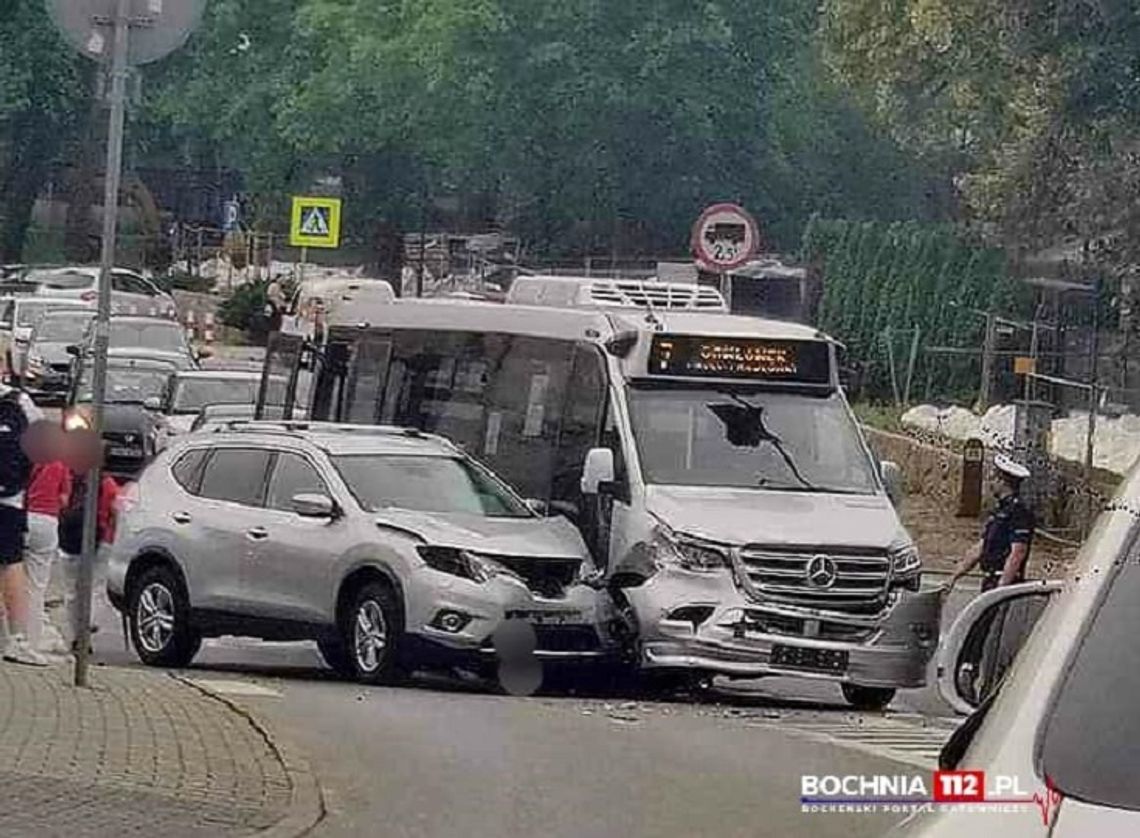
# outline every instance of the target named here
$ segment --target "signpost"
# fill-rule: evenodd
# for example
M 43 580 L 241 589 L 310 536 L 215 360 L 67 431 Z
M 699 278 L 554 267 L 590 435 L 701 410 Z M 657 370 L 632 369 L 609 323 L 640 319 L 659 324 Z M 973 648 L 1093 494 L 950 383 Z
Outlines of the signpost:
M 111 303 L 111 274 L 115 261 L 126 110 L 126 91 L 129 66 L 153 62 L 181 47 L 200 21 L 207 0 L 46 0 L 47 9 L 66 40 L 84 56 L 110 66 L 110 113 L 104 197 L 101 266 L 94 343 L 91 428 L 97 439 L 102 440 Z M 91 598 L 97 543 L 97 514 L 102 474 L 101 457 L 88 473 L 84 512 L 83 547 L 79 578 L 75 674 L 75 686 L 86 686 L 91 638 Z
M 337 249 L 340 245 L 342 202 L 339 198 L 297 196 L 293 197 L 290 236 L 290 245 L 304 249 L 311 248 Z
M 691 249 L 699 267 L 720 276 L 721 291 L 731 306 L 731 289 L 726 287 L 729 273 L 750 261 L 760 248 L 760 233 L 757 221 L 743 208 L 733 203 L 719 203 L 706 208 L 694 225 L 691 238 Z

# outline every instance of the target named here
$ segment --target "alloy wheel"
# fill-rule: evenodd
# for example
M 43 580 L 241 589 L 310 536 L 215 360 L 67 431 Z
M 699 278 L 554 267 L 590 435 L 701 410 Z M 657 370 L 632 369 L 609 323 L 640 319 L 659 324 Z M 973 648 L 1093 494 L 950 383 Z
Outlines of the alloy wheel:
M 137 634 L 140 643 L 146 651 L 155 654 L 161 653 L 168 645 L 174 633 L 175 623 L 175 607 L 173 594 L 164 584 L 153 582 L 143 589 L 139 597 L 136 613 Z
M 381 665 L 388 642 L 387 624 L 380 604 L 373 600 L 369 599 L 360 603 L 357 611 L 354 629 L 354 652 L 357 664 L 363 673 L 374 673 Z

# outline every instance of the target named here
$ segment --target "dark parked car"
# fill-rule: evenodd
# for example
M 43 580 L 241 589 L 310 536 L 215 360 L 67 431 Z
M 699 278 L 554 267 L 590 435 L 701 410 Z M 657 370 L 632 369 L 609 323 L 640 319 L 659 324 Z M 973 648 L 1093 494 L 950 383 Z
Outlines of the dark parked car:
M 82 340 L 94 315 L 93 311 L 80 309 L 48 310 L 42 315 L 30 336 L 28 346 L 23 358 L 23 367 L 18 373 L 25 389 L 37 400 L 57 398 L 63 400 L 71 389 L 74 359 L 67 349 Z
M 159 427 L 158 413 L 169 378 L 177 369 L 172 363 L 147 357 L 126 357 L 120 356 L 109 358 L 103 432 L 103 438 L 106 445 L 106 469 L 115 477 L 133 479 L 158 451 Z M 92 398 L 92 381 L 93 365 L 88 360 L 80 369 L 72 388 L 64 425 L 70 429 L 89 427 Z

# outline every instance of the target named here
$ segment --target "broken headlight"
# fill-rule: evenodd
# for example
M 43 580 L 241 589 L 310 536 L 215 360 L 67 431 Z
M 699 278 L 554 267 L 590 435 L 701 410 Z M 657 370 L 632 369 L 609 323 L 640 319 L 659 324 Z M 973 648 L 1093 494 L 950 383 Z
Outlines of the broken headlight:
M 675 533 L 659 525 L 655 532 L 652 544 L 656 562 L 677 566 L 692 572 L 709 573 L 728 569 L 730 567 L 725 549 L 719 545 L 689 536 Z
M 479 582 L 484 583 L 497 576 L 521 579 L 514 571 L 486 556 L 457 548 L 429 545 L 421 545 L 416 548 L 420 556 L 428 566 L 435 570 Z

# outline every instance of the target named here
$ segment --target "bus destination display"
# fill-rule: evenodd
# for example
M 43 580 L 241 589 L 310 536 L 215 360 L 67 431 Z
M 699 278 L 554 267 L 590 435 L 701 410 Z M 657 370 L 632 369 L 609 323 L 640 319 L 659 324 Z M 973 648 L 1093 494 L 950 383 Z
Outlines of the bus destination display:
M 652 342 L 649 361 L 649 374 L 657 376 L 763 380 L 818 385 L 830 384 L 830 354 L 828 345 L 822 342 L 769 340 L 748 338 L 656 335 Z

